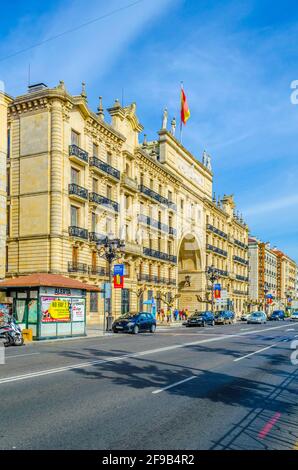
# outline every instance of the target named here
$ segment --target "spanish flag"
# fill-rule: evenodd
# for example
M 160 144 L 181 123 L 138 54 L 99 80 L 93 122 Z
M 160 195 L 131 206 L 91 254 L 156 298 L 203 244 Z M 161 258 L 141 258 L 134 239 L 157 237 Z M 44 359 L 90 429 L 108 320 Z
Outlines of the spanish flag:
M 187 101 L 186 96 L 184 92 L 182 85 L 181 88 L 181 122 L 185 125 L 190 116 L 190 112 Z

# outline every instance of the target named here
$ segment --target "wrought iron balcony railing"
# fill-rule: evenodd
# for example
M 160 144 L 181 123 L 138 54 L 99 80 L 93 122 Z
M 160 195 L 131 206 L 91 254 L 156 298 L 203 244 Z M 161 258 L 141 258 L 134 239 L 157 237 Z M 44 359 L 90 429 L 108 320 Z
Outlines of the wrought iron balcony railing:
M 233 258 L 233 260 L 239 263 L 247 266 L 249 264 L 248 260 L 246 260 L 238 256 L 234 255 Z
M 87 152 L 76 145 L 75 144 L 71 144 L 70 146 L 69 144 L 69 155 L 70 157 L 73 156 L 77 157 L 78 159 L 86 163 L 88 163 L 88 152 Z
M 207 231 L 210 231 L 216 234 L 225 239 L 229 238 L 228 237 L 228 235 L 224 232 L 210 224 L 207 224 Z
M 246 249 L 248 249 L 248 245 L 247 245 L 244 243 L 236 239 L 234 239 L 234 244 L 240 247 L 241 248 L 248 250 Z
M 119 211 L 119 204 L 116 202 L 104 196 L 98 194 L 94 192 L 90 192 L 92 193 L 89 193 L 89 201 L 92 202 L 96 203 L 96 204 L 104 206 L 117 212 Z
M 146 215 L 140 214 L 138 218 L 139 222 L 143 223 L 149 226 L 157 229 L 167 233 L 171 233 L 170 231 L 170 227 L 167 225 Z
M 176 210 L 176 204 L 173 202 L 162 196 L 158 193 L 142 184 L 140 186 L 139 184 L 139 189 L 142 193 L 158 202 L 167 206 L 171 209 Z
M 144 255 L 152 257 L 173 263 L 177 263 L 177 258 L 175 255 L 171 255 L 167 253 L 161 252 L 148 247 L 144 247 L 143 250 Z
M 249 278 L 248 277 L 236 274 L 236 279 L 241 281 L 248 282 L 249 280 Z
M 212 245 L 208 244 L 206 246 L 207 251 L 211 251 L 215 253 L 219 254 L 225 257 L 227 257 L 228 252 Z
M 69 226 L 69 235 L 75 237 L 81 238 L 87 240 L 88 240 L 88 230 L 80 227 L 74 226 Z
M 169 234 L 175 236 L 177 235 L 177 231 L 176 228 L 169 226 Z
M 94 232 L 89 232 L 89 241 L 92 242 L 96 242 L 97 244 L 104 243 L 106 239 L 106 235 L 100 233 Z
M 91 266 L 89 266 L 88 271 L 90 275 L 102 276 L 104 277 L 108 276 L 107 270 L 103 267 Z
M 88 190 L 85 188 L 74 183 L 70 183 L 69 186 L 69 195 L 73 195 L 78 196 L 78 197 L 83 199 L 88 200 Z
M 88 271 L 88 269 L 87 264 L 80 263 L 74 262 L 68 262 L 68 272 L 74 272 L 83 273 L 87 273 Z
M 92 166 L 95 167 L 109 175 L 119 180 L 120 180 L 120 174 L 119 170 L 118 170 L 107 163 L 101 160 L 97 157 L 93 156 L 94 157 L 91 157 L 89 162 L 91 167 Z

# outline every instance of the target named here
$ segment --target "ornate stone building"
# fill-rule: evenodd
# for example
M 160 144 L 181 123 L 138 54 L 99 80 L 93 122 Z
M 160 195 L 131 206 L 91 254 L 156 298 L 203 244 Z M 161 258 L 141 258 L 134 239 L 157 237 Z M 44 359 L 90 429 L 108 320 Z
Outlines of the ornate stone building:
M 159 308 L 176 297 L 175 304 L 192 310 L 206 307 L 205 295 L 208 291 L 206 268 L 212 265 L 218 269 L 221 283 L 236 311 L 241 312 L 247 297 L 248 283 L 247 257 L 248 229 L 242 219 L 236 215 L 233 197 L 227 196 L 216 202 L 212 197 L 213 177 L 210 158 L 205 152 L 201 163 L 175 138 L 175 121 L 171 121 L 171 132 L 167 128 L 167 114 L 164 115 L 162 127 L 156 141 L 147 141 L 146 136 L 139 143 L 143 128 L 137 117 L 135 104 L 123 108 L 118 101 L 108 111 L 111 123 L 106 122 L 101 101 L 96 115 L 89 109 L 84 85 L 80 96 L 71 96 L 62 82 L 55 88 L 50 89 L 43 85 L 31 86 L 26 94 L 6 102 L 8 124 L 1 120 L 1 135 L 9 131 L 10 145 L 7 161 L 8 188 L 7 201 L 7 241 L 6 276 L 11 277 L 36 272 L 60 273 L 97 285 L 107 282 L 107 267 L 104 260 L 98 256 L 98 247 L 106 235 L 125 239 L 125 247 L 121 259 L 125 265 L 125 289 L 113 289 L 113 314 L 140 309 L 143 301 L 154 297 Z M 102 300 L 95 292 L 88 301 L 88 322 L 98 322 L 105 309 Z M 5 151 L 1 152 L 1 161 L 5 161 Z

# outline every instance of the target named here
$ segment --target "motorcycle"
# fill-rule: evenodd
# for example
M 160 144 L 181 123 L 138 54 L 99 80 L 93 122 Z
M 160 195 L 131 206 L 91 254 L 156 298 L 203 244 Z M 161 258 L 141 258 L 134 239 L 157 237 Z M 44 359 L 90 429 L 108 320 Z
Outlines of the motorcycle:
M 12 345 L 19 346 L 23 346 L 24 342 L 20 326 L 17 324 L 14 318 L 12 318 L 0 326 L 0 339 L 4 339 L 4 346 L 6 347 Z

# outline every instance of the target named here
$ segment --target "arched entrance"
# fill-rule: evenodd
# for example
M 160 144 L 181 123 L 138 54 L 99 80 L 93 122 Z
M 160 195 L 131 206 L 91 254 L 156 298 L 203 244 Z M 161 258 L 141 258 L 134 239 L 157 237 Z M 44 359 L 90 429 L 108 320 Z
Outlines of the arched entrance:
M 205 277 L 203 269 L 201 251 L 195 235 L 187 234 L 189 235 L 184 236 L 180 244 L 178 260 L 178 293 L 180 294 L 179 301 L 179 308 L 188 308 L 192 313 L 197 308 L 202 308 L 202 304 L 198 303 L 197 296 L 205 297 Z

